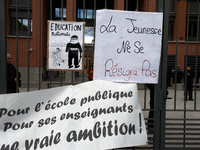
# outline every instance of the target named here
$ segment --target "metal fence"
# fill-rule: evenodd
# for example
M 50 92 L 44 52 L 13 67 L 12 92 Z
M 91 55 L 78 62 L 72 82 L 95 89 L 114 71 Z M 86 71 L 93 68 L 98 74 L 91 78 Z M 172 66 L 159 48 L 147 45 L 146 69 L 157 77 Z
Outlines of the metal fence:
M 148 134 L 148 145 L 138 147 L 124 148 L 125 149 L 141 149 L 164 150 L 171 150 L 176 149 L 185 150 L 200 149 L 200 106 L 199 95 L 200 97 L 199 88 L 199 72 L 200 68 L 199 59 L 199 37 L 200 33 L 199 28 L 200 3 L 199 0 L 156 0 L 156 11 L 163 12 L 163 34 L 162 49 L 160 67 L 159 83 L 153 86 L 153 90 L 151 92 L 145 84 L 138 85 L 139 89 L 138 91 L 145 118 Z M 77 78 L 74 71 L 69 72 L 71 80 L 67 82 L 64 80 L 65 72 L 59 72 L 59 76 L 56 78 L 53 76 L 55 72 L 48 72 L 49 76 L 49 79 L 45 81 L 41 80 L 41 66 L 39 66 L 39 79 L 38 83 L 30 84 L 30 68 L 28 63 L 27 66 L 27 84 L 20 88 L 21 92 L 36 90 L 69 84 L 73 85 L 79 83 L 87 81 L 87 75 L 83 70 Z M 7 48 L 6 40 L 7 36 L 6 35 L 6 0 L 0 0 L 0 15 L 1 13 L 0 22 L 0 66 L 1 70 L 0 79 L 2 81 L 0 87 L 0 93 L 2 94 L 6 93 L 6 46 Z M 186 68 L 191 65 L 194 71 L 193 95 L 193 101 L 187 101 L 187 94 L 188 90 L 186 85 L 188 78 L 186 77 L 188 72 Z M 183 9 L 187 9 L 185 16 L 185 37 L 180 37 L 183 31 L 179 29 L 182 24 L 178 23 L 183 19 L 181 14 Z M 182 72 L 181 78 L 177 69 L 180 57 L 180 53 L 184 53 L 184 68 Z M 167 75 L 169 66 L 174 71 L 170 79 L 170 87 L 167 83 Z M 53 17 L 52 15 L 53 9 L 52 11 L 53 0 L 49 0 L 50 12 L 50 21 Z M 61 0 L 61 20 L 63 20 L 64 0 Z M 140 1 L 136 0 L 135 3 L 135 11 L 139 11 Z M 149 101 L 151 97 L 149 92 L 153 93 L 153 106 L 151 109 Z M 125 9 L 130 8 L 130 0 L 125 0 Z M 39 18 L 40 22 L 39 23 L 39 39 L 41 39 L 41 18 Z M 150 0 L 144 0 L 148 12 Z M 104 8 L 108 8 L 108 0 L 104 0 Z M 94 10 L 97 10 L 97 0 L 94 0 Z M 175 51 L 171 54 L 169 54 L 169 48 L 173 47 Z M 83 10 L 85 9 L 87 0 L 83 0 Z M 115 0 L 115 7 L 116 9 L 120 0 Z M 149 112 L 153 112 L 153 118 L 149 118 Z M 39 13 L 41 17 L 41 0 L 39 0 L 40 6 Z M 72 2 L 74 12 L 75 6 L 74 0 Z M 74 13 L 72 13 L 73 22 L 75 19 Z M 191 48 L 193 46 L 194 51 L 191 55 Z M 82 17 L 82 21 L 86 21 L 86 18 Z M 39 57 L 41 54 L 41 48 L 39 51 Z M 94 28 L 95 26 L 95 15 L 94 17 Z M 176 10 L 171 13 L 171 9 Z M 39 43 L 39 48 L 41 47 L 41 43 Z M 30 60 L 28 52 L 28 61 Z M 41 64 L 41 60 L 39 60 L 39 64 Z M 153 127 L 150 131 L 150 126 Z M 171 31 L 173 27 L 173 33 Z M 18 62 L 16 67 L 18 68 Z M 28 35 L 29 40 L 30 35 Z M 182 50 L 180 51 L 180 46 Z

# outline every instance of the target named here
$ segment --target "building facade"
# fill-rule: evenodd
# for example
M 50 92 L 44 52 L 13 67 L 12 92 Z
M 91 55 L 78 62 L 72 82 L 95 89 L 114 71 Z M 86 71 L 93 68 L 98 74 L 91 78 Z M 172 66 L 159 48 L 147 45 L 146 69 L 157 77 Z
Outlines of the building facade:
M 30 77 L 32 82 L 38 82 L 38 74 L 41 74 L 41 79 L 45 79 L 48 78 L 48 71 L 46 70 L 47 50 L 47 21 L 50 20 L 85 21 L 87 29 L 85 35 L 90 40 L 85 42 L 84 70 L 86 70 L 93 63 L 94 47 L 95 42 L 94 41 L 95 18 L 96 10 L 101 9 L 109 9 L 135 11 L 146 11 L 150 12 L 163 11 L 156 8 L 157 0 L 81 0 L 16 0 L 6 0 L 7 20 L 7 52 L 13 56 L 13 63 L 18 66 L 24 80 Z M 169 12 L 169 24 L 168 31 L 169 29 L 168 41 L 168 66 L 171 66 L 172 68 L 179 67 L 184 70 L 186 59 L 188 64 L 194 67 L 197 63 L 200 67 L 200 62 L 198 58 L 200 54 L 198 45 L 199 41 L 199 31 L 197 31 L 199 24 L 199 16 L 198 1 L 191 1 L 191 2 L 184 0 L 180 2 L 175 0 L 170 0 Z M 55 72 L 54 76 L 59 75 L 61 72 Z M 195 57 L 198 61 L 196 64 Z

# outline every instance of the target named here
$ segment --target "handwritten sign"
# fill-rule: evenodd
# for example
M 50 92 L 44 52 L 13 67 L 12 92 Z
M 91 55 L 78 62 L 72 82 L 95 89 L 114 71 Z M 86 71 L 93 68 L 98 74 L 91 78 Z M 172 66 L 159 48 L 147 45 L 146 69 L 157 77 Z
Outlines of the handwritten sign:
M 94 60 L 94 79 L 99 79 L 111 81 L 124 82 L 147 83 L 158 83 L 159 67 L 161 50 L 162 32 L 162 13 L 135 12 L 128 11 L 108 10 L 97 10 L 96 25 L 95 53 Z
M 50 70 L 82 70 L 83 66 L 83 61 L 82 57 L 84 56 L 84 29 L 85 23 L 83 22 L 77 22 L 57 21 L 48 21 L 48 41 L 47 45 L 48 49 L 48 63 L 47 69 Z
M 68 86 L 31 92 L 5 95 L 0 95 L 0 101 L 1 105 L 0 110 L 0 149 L 3 150 L 36 150 L 43 149 L 47 150 L 64 149 L 75 149 L 94 150 L 92 149 L 100 150 L 120 147 L 124 147 L 138 145 L 145 145 L 147 141 L 147 137 L 144 119 L 139 101 L 138 102 L 137 88 L 137 84 L 123 84 L 97 80 L 89 82 L 74 86 Z

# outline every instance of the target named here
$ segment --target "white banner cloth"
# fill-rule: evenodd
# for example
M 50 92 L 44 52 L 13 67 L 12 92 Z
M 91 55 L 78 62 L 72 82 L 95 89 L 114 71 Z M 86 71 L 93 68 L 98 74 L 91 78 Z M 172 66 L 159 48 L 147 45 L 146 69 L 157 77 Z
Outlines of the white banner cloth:
M 0 138 L 0 149 L 32 150 L 35 149 L 53 150 L 57 149 L 62 150 L 66 149 L 77 150 L 99 150 L 122 147 L 141 145 L 145 145 L 147 142 L 147 135 L 143 115 L 140 104 L 138 100 L 137 88 L 137 84 L 126 84 L 97 80 L 95 81 L 87 82 L 74 86 L 67 86 L 43 90 L 13 94 L 8 94 L 0 95 Z

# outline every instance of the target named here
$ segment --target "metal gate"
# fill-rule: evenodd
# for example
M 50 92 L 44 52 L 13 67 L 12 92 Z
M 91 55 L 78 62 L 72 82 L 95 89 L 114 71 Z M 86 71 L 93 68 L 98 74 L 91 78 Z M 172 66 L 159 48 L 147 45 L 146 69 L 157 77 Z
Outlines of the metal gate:
M 199 24 L 200 4 L 199 0 L 194 1 L 190 0 L 174 0 L 169 1 L 163 1 L 162 7 L 157 8 L 163 8 L 164 17 L 163 24 L 163 36 L 162 55 L 160 67 L 160 79 L 158 85 L 155 86 L 154 113 L 154 131 L 148 133 L 150 147 L 145 149 L 169 150 L 177 149 L 184 150 L 200 149 L 200 130 L 199 126 L 200 120 L 199 112 L 200 108 L 199 97 L 199 62 L 199 30 Z M 191 67 L 193 72 L 192 82 L 187 75 L 191 72 L 186 68 Z M 189 88 L 192 89 L 192 94 L 191 99 L 188 95 Z M 168 59 L 167 55 L 174 56 L 174 61 Z M 183 30 L 182 26 L 185 26 L 185 30 Z M 140 147 L 134 149 L 144 149 Z M 183 16 L 184 11 L 185 9 L 185 16 Z M 192 85 L 188 85 L 189 81 Z
M 124 0 L 124 10 L 140 11 L 141 8 L 147 8 L 142 11 L 151 11 L 151 7 L 155 2 L 155 11 L 159 12 L 163 12 L 163 30 L 162 47 L 160 67 L 159 83 L 155 85 L 138 85 L 139 98 L 143 109 L 148 135 L 148 145 L 136 147 L 122 148 L 125 149 L 141 149 L 164 150 L 171 150 L 175 149 L 186 150 L 200 149 L 200 103 L 199 99 L 200 93 L 199 75 L 200 65 L 199 60 L 200 52 L 199 43 L 200 33 L 199 29 L 200 25 L 200 0 Z M 28 62 L 26 70 L 27 76 L 22 82 L 25 82 L 20 89 L 22 92 L 47 88 L 69 84 L 75 84 L 83 82 L 87 80 L 86 70 L 79 72 L 48 72 L 42 73 L 41 58 L 41 43 L 39 42 L 38 58 L 39 63 L 38 67 L 38 79 L 36 83 L 31 83 L 32 77 L 30 77 L 31 71 L 29 63 L 30 61 L 30 35 L 28 32 L 27 41 L 28 52 L 27 56 Z M 7 27 L 6 23 L 8 18 L 6 12 L 8 9 L 6 4 L 6 0 L 0 0 L 0 13 L 2 17 L 0 17 L 0 71 L 1 69 L 0 79 L 2 82 L 0 86 L 0 94 L 6 93 L 6 54 L 7 45 L 6 41 Z M 82 21 L 88 21 L 86 13 L 88 2 L 93 5 L 94 15 L 93 19 L 94 23 L 93 27 L 95 27 L 95 12 L 101 4 L 104 8 L 113 9 L 117 9 L 121 3 L 121 0 L 105 0 L 100 2 L 100 0 L 82 0 L 80 6 L 83 13 L 82 17 L 77 18 L 74 13 L 75 11 L 75 0 L 71 0 L 71 20 L 73 21 L 79 19 Z M 193 101 L 187 100 L 188 87 L 186 86 L 189 80 L 187 77 L 188 72 L 187 67 L 192 67 L 193 72 L 192 97 Z M 52 20 L 55 15 L 53 8 L 53 0 L 48 1 L 38 0 L 39 6 L 39 16 L 41 17 L 41 11 L 42 4 L 48 3 L 49 9 L 49 19 Z M 62 20 L 65 19 L 64 13 L 66 13 L 66 0 L 59 0 L 58 19 Z M 16 33 L 16 61 L 16 65 L 17 69 L 21 69 L 18 63 L 18 33 Z M 38 36 L 40 42 L 41 40 L 41 18 L 39 18 L 39 34 Z M 29 0 L 27 3 L 27 11 L 30 12 L 31 5 Z M 18 1 L 16 0 L 15 8 L 8 6 L 12 9 L 18 10 Z M 86 64 L 91 62 L 92 58 L 86 59 L 85 57 Z M 28 23 L 28 31 L 31 31 L 31 23 Z M 68 76 L 68 80 L 66 82 L 66 76 Z M 90 54 L 94 54 L 92 50 Z
M 169 92 L 168 97 L 173 99 L 165 99 L 165 95 L 163 101 L 164 107 L 163 118 L 161 114 L 161 120 L 163 120 L 163 124 L 161 124 L 161 130 L 164 130 L 161 136 L 164 137 L 163 142 L 163 146 L 161 145 L 160 149 L 172 149 L 189 150 L 196 149 L 196 150 L 200 148 L 200 127 L 199 129 L 200 122 L 199 109 L 200 111 L 199 94 L 199 71 L 200 67 L 198 61 L 199 57 L 199 28 L 200 2 L 199 0 L 193 1 L 191 0 L 183 1 L 177 0 L 179 1 L 175 1 L 176 16 L 174 21 L 177 22 L 174 27 L 175 34 L 174 39 L 176 50 L 173 55 L 175 56 L 174 69 L 172 76 L 172 80 L 171 87 L 167 87 Z M 192 68 L 193 77 L 191 82 L 190 75 L 190 71 L 189 67 Z M 185 18 L 182 18 L 182 13 L 183 8 L 186 12 Z M 180 59 L 183 63 L 182 68 L 182 73 L 181 75 L 179 67 L 181 66 Z M 191 88 L 192 92 L 191 96 L 188 96 L 188 92 Z M 185 24 L 185 32 L 180 28 Z M 169 49 L 171 46 L 169 43 L 168 52 L 169 54 Z M 172 15 L 169 12 L 169 19 Z M 183 23 L 182 19 L 186 20 Z M 181 33 L 184 32 L 184 34 Z

